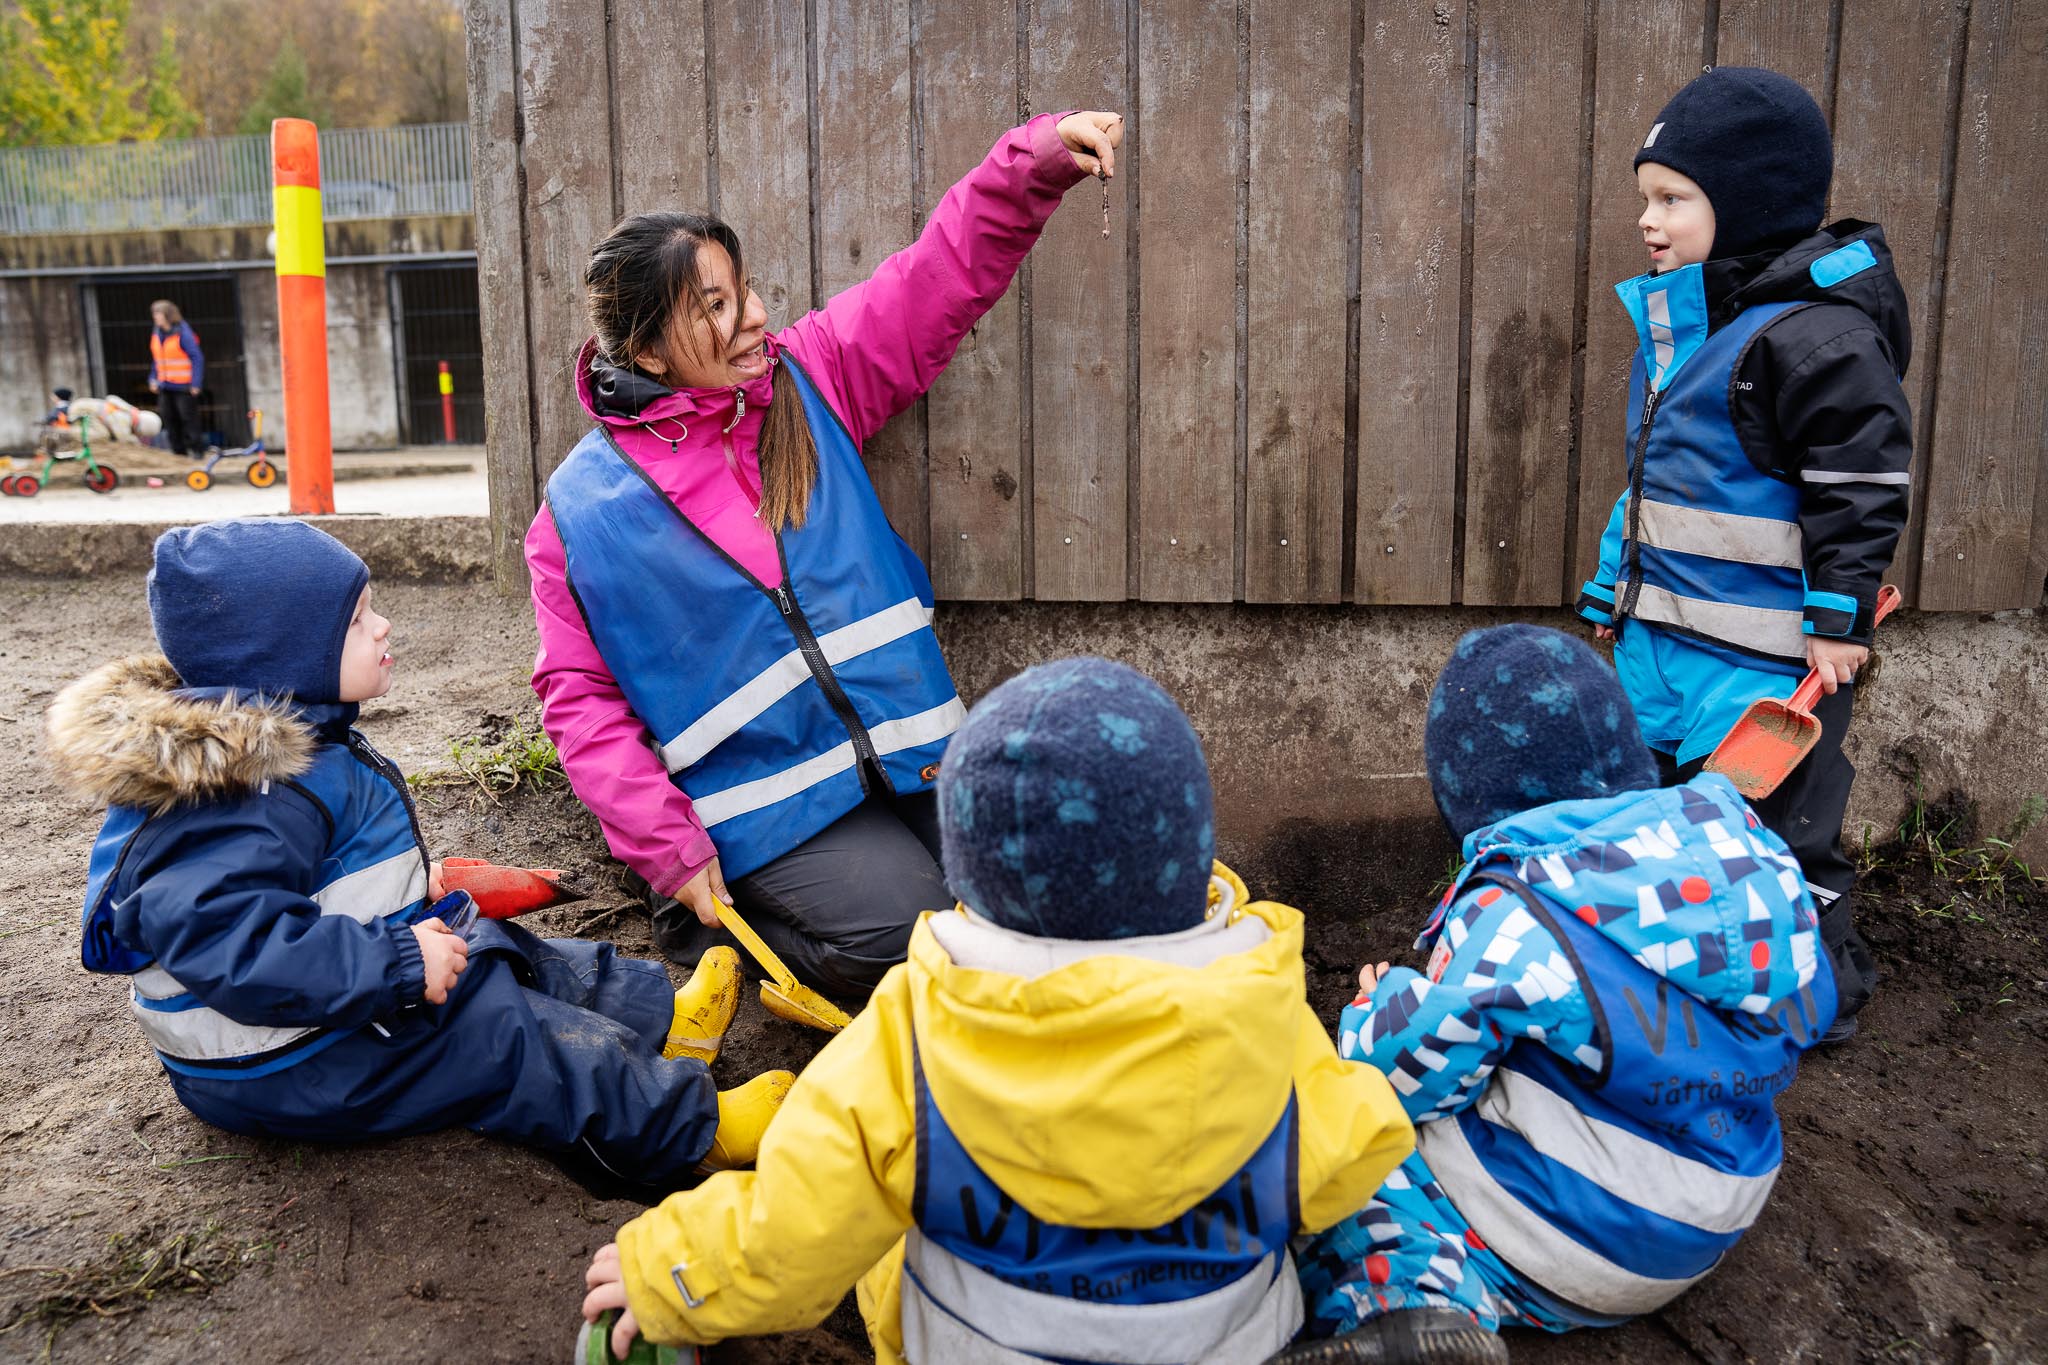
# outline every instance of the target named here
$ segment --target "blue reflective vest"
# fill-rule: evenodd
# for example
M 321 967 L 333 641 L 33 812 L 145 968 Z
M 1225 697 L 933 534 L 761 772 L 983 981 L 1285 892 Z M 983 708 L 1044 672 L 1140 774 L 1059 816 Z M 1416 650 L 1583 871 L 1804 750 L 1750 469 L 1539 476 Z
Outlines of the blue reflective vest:
M 1799 487 L 1757 469 L 1741 445 L 1731 416 L 1730 385 L 1748 343 L 1796 303 L 1752 305 L 1710 335 L 1702 268 L 1693 264 L 1673 272 L 1640 276 L 1615 286 L 1637 329 L 1639 345 L 1631 367 L 1628 441 L 1630 486 L 1614 512 L 1622 534 L 1622 561 L 1615 585 L 1614 618 L 1634 617 L 1760 655 L 1804 661 L 1806 595 Z
M 917 1067 L 917 1176 L 904 1262 L 902 1325 L 906 1359 L 914 1364 L 962 1360 L 1021 1362 L 1071 1359 L 1084 1347 L 1087 1360 L 1261 1362 L 1289 1342 L 1301 1323 L 1300 1294 L 1287 1243 L 1298 1222 L 1296 1103 L 1292 1098 L 1271 1133 L 1237 1173 L 1180 1217 L 1151 1229 L 1078 1228 L 1049 1223 L 1028 1212 L 986 1175 L 952 1131 Z
M 804 526 L 775 534 L 785 583 L 766 587 L 696 528 L 602 428 L 587 434 L 548 482 L 548 502 L 564 546 L 568 579 L 595 643 L 670 774 L 713 837 L 727 879 L 745 876 L 821 832 L 862 802 L 871 764 L 898 795 L 931 788 L 946 745 L 965 714 L 931 627 L 933 592 L 924 566 L 888 522 L 850 434 L 798 365 L 784 353 L 817 448 L 819 466 Z
M 115 933 L 115 906 L 123 857 L 150 817 L 135 807 L 111 806 L 90 855 L 81 940 L 81 961 L 89 971 L 130 976 L 131 1011 L 168 1071 L 220 1079 L 257 1079 L 302 1062 L 360 1029 L 244 1024 L 203 1003 L 148 953 L 123 942 Z M 334 824 L 320 867 L 320 883 L 310 896 L 324 914 L 344 914 L 362 923 L 395 916 L 404 924 L 425 917 L 429 863 L 398 770 L 353 734 L 347 743 L 321 744 L 309 771 L 289 781 L 323 808 Z M 245 945 L 229 941 L 217 950 L 232 954 Z

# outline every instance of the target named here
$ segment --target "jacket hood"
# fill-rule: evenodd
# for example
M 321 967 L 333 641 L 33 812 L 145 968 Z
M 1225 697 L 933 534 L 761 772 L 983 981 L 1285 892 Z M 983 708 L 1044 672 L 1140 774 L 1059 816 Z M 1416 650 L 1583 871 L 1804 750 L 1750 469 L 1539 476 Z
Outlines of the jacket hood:
M 583 343 L 576 360 L 576 383 L 579 400 L 592 419 L 614 427 L 633 427 L 649 421 L 675 420 L 683 423 L 715 417 L 722 423 L 729 419 L 734 403 L 732 387 L 672 389 L 633 367 L 616 365 L 599 350 L 594 336 Z M 781 349 L 771 334 L 763 337 L 771 364 L 763 374 L 742 387 L 749 409 L 764 408 L 772 399 L 774 362 Z
M 1595 929 L 1648 969 L 1709 1007 L 1760 1014 L 1796 992 L 1815 972 L 1818 918 L 1795 857 L 1760 823 L 1727 778 L 1705 773 L 1682 786 L 1539 807 L 1472 833 L 1464 844 L 1468 863 L 1423 937 L 1432 941 L 1448 907 L 1475 871 L 1489 869 L 1516 875 L 1560 910 Z
M 1293 1094 L 1293 1038 L 1305 1003 L 1301 913 L 1286 906 L 1248 900 L 1242 881 L 1218 868 L 1211 919 L 1191 931 L 1147 938 L 1079 942 L 1041 939 L 1000 928 L 963 910 L 923 917 L 912 936 L 906 970 L 923 1076 L 939 1109 L 987 1175 L 1040 1219 L 1072 1227 L 1150 1227 L 1178 1217 L 1225 1182 L 1269 1136 Z
M 1852 306 L 1868 316 L 1889 347 L 1896 372 L 1902 377 L 1908 369 L 1912 343 L 1907 301 L 1880 225 L 1846 218 L 1826 226 L 1789 249 L 1705 264 L 1705 288 L 1716 326 L 1746 307 L 1775 302 L 1826 303 Z
M 62 780 L 96 805 L 137 807 L 157 815 L 178 806 L 240 795 L 267 781 L 294 777 L 308 770 L 325 731 L 348 726 L 359 710 L 355 705 L 300 705 L 289 700 L 247 696 L 230 689 L 187 689 L 161 654 L 140 654 L 108 664 L 62 689 L 46 714 L 47 751 Z

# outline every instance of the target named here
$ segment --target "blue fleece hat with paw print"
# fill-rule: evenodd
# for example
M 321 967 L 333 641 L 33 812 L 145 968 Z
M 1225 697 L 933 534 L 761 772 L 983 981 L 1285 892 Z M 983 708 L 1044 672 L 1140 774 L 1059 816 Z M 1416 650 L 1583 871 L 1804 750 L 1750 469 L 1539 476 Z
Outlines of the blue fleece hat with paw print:
M 1443 819 L 1458 838 L 1523 811 L 1562 801 L 1610 796 L 1659 786 L 1658 772 L 1618 676 L 1584 641 L 1549 628 L 1514 624 L 1465 633 L 1457 642 L 1432 694 L 1425 730 L 1425 757 L 1434 796 Z
M 945 875 L 954 894 L 975 911 L 1003 927 L 1042 937 L 1101 941 L 1178 932 L 1203 921 L 1215 845 L 1212 789 L 1200 741 L 1179 705 L 1156 683 L 1124 664 L 1082 656 L 1034 667 L 1002 684 L 973 707 L 945 753 L 937 790 Z

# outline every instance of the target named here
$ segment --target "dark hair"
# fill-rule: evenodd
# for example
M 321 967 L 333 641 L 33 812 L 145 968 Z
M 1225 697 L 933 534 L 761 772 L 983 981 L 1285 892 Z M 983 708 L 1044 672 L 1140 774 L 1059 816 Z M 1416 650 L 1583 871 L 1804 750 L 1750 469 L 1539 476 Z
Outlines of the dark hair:
M 176 304 L 166 299 L 158 299 L 150 305 L 152 313 L 160 311 L 164 314 L 168 325 L 173 328 L 177 327 L 183 320 L 181 311 Z
M 732 227 L 710 215 L 664 211 L 635 214 L 619 222 L 593 249 L 585 276 L 587 306 L 598 349 L 612 364 L 634 366 L 651 353 L 665 356 L 671 351 L 678 323 L 691 315 L 680 306 L 687 297 L 690 309 L 709 317 L 709 306 L 699 282 L 698 255 L 704 245 L 715 242 L 730 255 L 735 280 L 746 281 L 740 242 Z M 817 471 L 817 452 L 795 384 L 780 364 L 773 373 L 774 394 L 763 423 L 759 447 L 762 486 L 760 517 L 770 529 L 803 525 Z

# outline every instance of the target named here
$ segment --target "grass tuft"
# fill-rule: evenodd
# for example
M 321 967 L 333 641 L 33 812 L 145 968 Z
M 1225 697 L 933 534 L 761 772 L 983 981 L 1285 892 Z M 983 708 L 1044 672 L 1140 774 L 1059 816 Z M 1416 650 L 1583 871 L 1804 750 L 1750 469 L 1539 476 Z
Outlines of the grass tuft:
M 522 792 L 537 792 L 566 779 L 553 741 L 534 722 L 524 718 L 488 725 L 484 733 L 456 739 L 449 744 L 449 765 L 409 774 L 406 782 L 416 792 L 453 787 L 471 787 L 494 802 Z
M 241 1267 L 265 1253 L 262 1246 L 240 1247 L 222 1239 L 220 1225 L 210 1222 L 202 1227 L 170 1233 L 150 1232 L 110 1237 L 108 1253 L 97 1261 L 75 1266 L 22 1266 L 0 1271 L 0 1277 L 39 1276 L 45 1280 L 40 1292 L 14 1310 L 0 1331 L 0 1336 L 25 1328 L 42 1332 L 42 1357 L 49 1358 L 57 1336 L 68 1326 L 87 1317 L 114 1318 L 137 1312 L 159 1298 L 176 1294 L 201 1294 L 227 1282 Z

